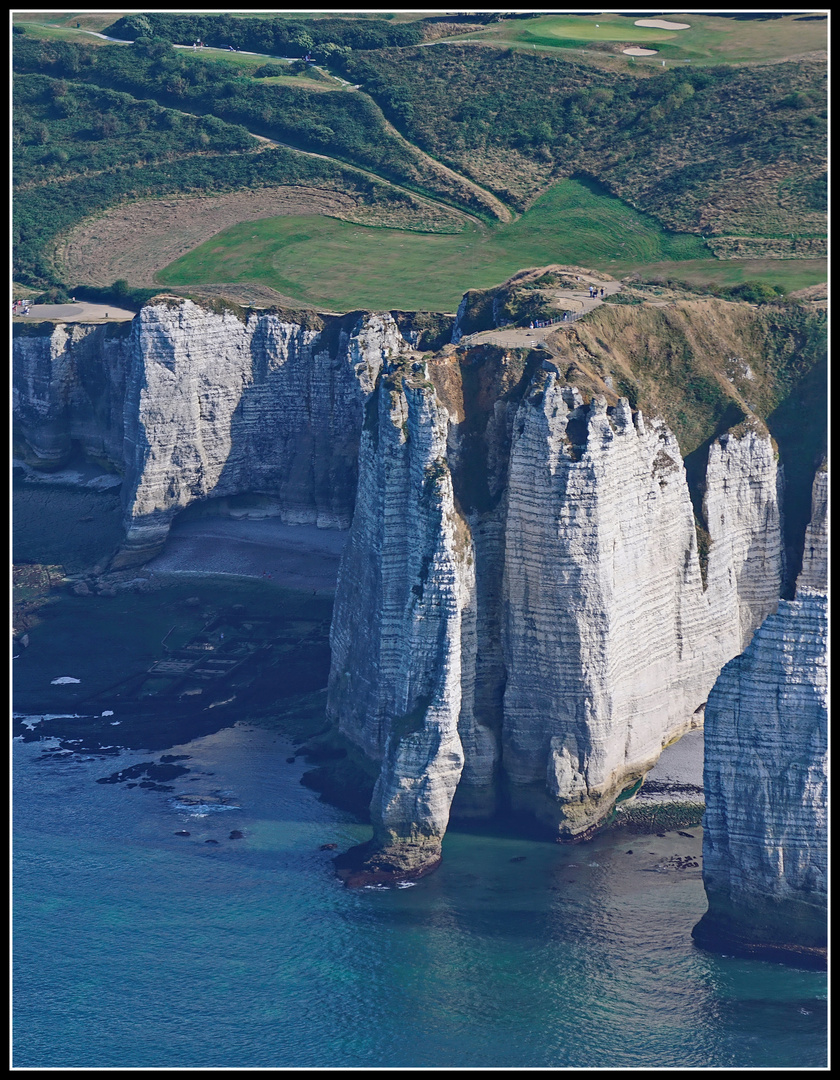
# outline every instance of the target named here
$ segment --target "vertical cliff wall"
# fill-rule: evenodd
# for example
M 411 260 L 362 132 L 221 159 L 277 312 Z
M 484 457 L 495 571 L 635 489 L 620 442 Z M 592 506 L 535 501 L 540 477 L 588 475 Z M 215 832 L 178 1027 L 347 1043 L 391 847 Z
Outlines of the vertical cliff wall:
M 658 757 L 664 743 L 688 728 L 720 661 L 720 648 L 709 648 L 708 603 L 701 586 L 694 521 L 678 447 L 666 427 L 633 414 L 625 400 L 609 412 L 603 398 L 585 406 L 573 389 L 556 386 L 553 374 L 538 379 L 519 412 L 511 458 L 506 536 L 505 618 L 505 658 L 508 675 L 504 705 L 504 765 L 514 807 L 528 808 L 567 838 L 582 836 L 601 820 L 623 788 L 641 778 Z
M 329 333 L 304 327 L 274 314 L 250 315 L 245 322 L 232 312 L 208 312 L 187 301 L 175 303 L 157 302 L 145 307 L 135 321 L 135 357 L 126 394 L 125 427 L 127 472 L 126 501 L 126 543 L 121 561 L 145 558 L 163 542 L 173 517 L 193 501 L 248 491 L 275 496 L 283 520 L 329 527 L 348 527 L 355 495 L 357 451 L 363 404 L 384 358 L 407 347 L 390 315 L 349 316 Z
M 424 864 L 414 834 L 419 828 L 440 841 L 456 783 L 455 813 L 490 813 L 499 805 L 538 822 L 561 839 L 582 839 L 605 819 L 619 794 L 645 775 L 666 743 L 702 721 L 702 707 L 718 673 L 777 602 L 781 580 L 779 474 L 771 439 L 755 427 L 723 436 L 711 449 L 706 489 L 711 541 L 707 584 L 702 581 L 695 523 L 679 447 L 667 426 L 631 410 L 625 399 L 612 409 L 597 396 L 588 404 L 546 363 L 522 375 L 520 395 L 487 402 L 475 370 L 480 358 L 468 355 L 461 362 L 435 363 L 431 382 L 397 372 L 378 388 L 378 414 L 366 421 L 354 528 L 343 559 L 333 623 L 333 661 L 327 710 L 333 719 L 382 769 L 372 805 L 376 847 L 396 791 L 417 787 L 420 773 L 440 797 L 433 810 L 414 799 L 413 829 L 400 842 L 402 824 L 393 816 L 384 842 L 390 861 L 402 846 L 404 869 Z M 433 698 L 421 702 L 396 686 L 430 686 L 444 673 L 453 680 L 447 715 L 451 731 L 457 677 L 459 746 L 438 757 L 420 746 L 414 728 L 426 715 Z M 444 654 L 418 647 L 416 620 L 428 625 L 420 600 L 446 625 Z M 420 471 L 437 476 L 443 501 L 430 519 Z M 454 543 L 444 560 L 437 545 Z M 404 733 L 411 714 L 411 739 Z
M 827 592 L 828 551 L 828 479 L 827 464 L 825 460 L 815 475 L 812 492 L 811 517 L 805 535 L 802 569 L 797 580 L 797 596 L 801 590 L 815 591 L 823 593 Z
M 710 908 L 693 933 L 702 944 L 743 951 L 818 956 L 826 947 L 827 833 L 827 718 L 826 596 L 813 592 L 793 601 L 782 601 L 776 614 L 768 617 L 743 654 L 726 665 L 714 687 L 706 709 L 705 752 L 704 880 Z
M 125 541 L 112 567 L 146 561 L 162 547 L 174 516 L 194 502 L 248 492 L 271 496 L 276 512 L 286 521 L 347 529 L 351 520 L 356 491 L 358 445 L 365 399 L 372 392 L 382 361 L 409 348 L 390 314 L 357 313 L 342 317 L 309 318 L 309 326 L 281 314 L 207 310 L 188 300 L 162 297 L 144 307 L 129 327 L 79 326 L 34 327 L 14 340 L 14 415 L 18 449 L 27 462 L 44 467 L 61 465 L 75 448 L 123 473 Z
M 728 641 L 723 648 L 728 657 L 748 646 L 754 632 L 777 607 L 784 573 L 781 512 L 783 488 L 783 473 L 777 462 L 778 456 L 765 428 L 754 419 L 723 435 L 711 444 L 706 472 L 703 508 L 710 541 L 707 574 L 708 593 L 718 607 L 714 617 L 722 631 L 725 626 L 735 646 Z
M 462 700 L 462 665 L 474 660 L 469 644 L 474 620 L 474 571 L 468 527 L 455 508 L 451 475 L 446 460 L 447 416 L 423 380 L 384 377 L 369 403 L 360 450 L 360 469 L 364 476 L 338 583 L 345 607 L 344 617 L 333 621 L 331 636 L 333 662 L 331 709 L 342 731 L 382 764 L 372 803 L 375 857 L 368 868 L 404 871 L 435 865 L 464 759 L 457 726 Z
M 127 383 L 134 353 L 128 324 L 104 325 L 37 324 L 20 328 L 13 341 L 12 405 L 15 429 L 15 451 L 29 464 L 39 468 L 56 468 L 64 465 L 76 449 L 118 471 L 123 472 L 123 412 Z
M 745 651 L 725 666 L 712 691 L 706 709 L 705 754 L 704 881 L 709 903 L 708 912 L 694 930 L 694 937 L 705 946 L 814 963 L 824 962 L 827 937 L 827 541 L 826 518 L 827 471 L 818 470 L 813 485 L 812 518 L 806 533 L 806 558 L 797 585 L 796 600 L 779 602 L 778 611 L 763 622 Z

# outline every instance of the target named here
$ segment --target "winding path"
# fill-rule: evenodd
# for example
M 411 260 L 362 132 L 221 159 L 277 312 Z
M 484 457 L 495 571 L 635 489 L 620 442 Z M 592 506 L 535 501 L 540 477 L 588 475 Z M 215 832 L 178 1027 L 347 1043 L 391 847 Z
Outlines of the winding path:
M 403 136 L 383 115 L 383 121 L 386 131 L 419 155 L 422 161 L 435 172 L 442 173 L 468 189 L 488 207 L 498 220 L 507 223 L 515 220 L 515 216 L 509 208 L 494 195 L 470 179 L 433 158 Z M 265 143 L 293 150 L 303 154 L 344 165 L 365 176 L 388 184 L 396 189 L 430 203 L 449 207 L 448 203 L 433 197 L 420 195 L 409 188 L 356 165 L 349 164 L 342 159 L 325 154 L 302 150 L 295 146 L 249 132 L 255 138 Z M 236 50 L 235 55 L 245 55 L 272 61 L 290 62 L 298 58 L 279 57 L 242 50 Z M 130 44 L 134 43 L 106 36 L 98 32 L 82 30 L 78 31 L 113 43 Z M 354 91 L 362 88 L 325 72 L 348 91 Z M 224 56 L 230 50 L 214 47 L 202 46 L 201 52 L 209 51 Z M 480 224 L 479 218 L 467 212 L 451 207 L 469 219 Z M 191 50 L 194 46 L 173 43 L 174 48 Z
M 566 322 L 562 319 L 547 326 L 539 327 L 507 327 L 481 331 L 461 337 L 459 346 L 471 346 L 483 344 L 493 344 L 509 348 L 527 348 L 542 347 L 554 353 L 550 339 L 557 331 L 571 326 L 573 322 Z M 621 282 L 582 272 L 579 276 L 582 283 L 587 283 L 587 289 L 559 289 L 544 290 L 557 302 L 555 307 L 572 312 L 576 318 L 597 308 L 605 301 L 599 297 L 591 297 L 588 292 L 588 282 L 604 289 L 606 295 L 613 295 L 622 289 Z

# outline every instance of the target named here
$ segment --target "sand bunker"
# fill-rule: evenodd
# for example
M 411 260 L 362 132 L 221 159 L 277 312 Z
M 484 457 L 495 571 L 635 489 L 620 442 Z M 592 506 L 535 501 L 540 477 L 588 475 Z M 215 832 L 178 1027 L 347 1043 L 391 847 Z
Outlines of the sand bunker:
M 678 30 L 690 28 L 690 24 L 675 23 L 659 19 L 641 19 L 635 21 L 634 25 L 638 26 L 658 28 L 669 30 Z
M 630 47 L 628 48 L 622 49 L 622 53 L 633 56 L 645 56 L 657 54 L 658 50 L 653 50 L 636 47 Z

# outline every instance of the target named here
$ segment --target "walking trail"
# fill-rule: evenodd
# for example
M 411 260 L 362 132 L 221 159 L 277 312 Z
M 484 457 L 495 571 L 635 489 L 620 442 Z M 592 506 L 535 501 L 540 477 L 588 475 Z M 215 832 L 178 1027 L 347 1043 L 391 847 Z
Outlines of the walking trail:
M 510 348 L 542 347 L 552 352 L 551 346 L 547 339 L 558 330 L 573 323 L 563 321 L 560 315 L 561 320 L 542 327 L 507 327 L 478 332 L 463 336 L 458 345 L 494 344 Z M 589 292 L 589 284 L 595 285 L 599 290 L 603 288 L 606 296 L 613 295 L 622 289 L 621 283 L 598 274 L 583 272 L 577 275 L 581 283 L 579 289 L 552 288 L 543 292 L 554 300 L 556 309 L 568 311 L 574 318 L 587 313 L 602 305 L 604 301 L 599 297 L 592 297 Z

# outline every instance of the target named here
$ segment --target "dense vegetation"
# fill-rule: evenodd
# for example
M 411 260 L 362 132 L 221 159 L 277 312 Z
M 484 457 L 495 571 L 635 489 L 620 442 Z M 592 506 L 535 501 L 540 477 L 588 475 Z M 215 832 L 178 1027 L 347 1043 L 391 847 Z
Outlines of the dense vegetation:
M 94 47 L 63 41 L 43 42 L 25 37 L 14 40 L 14 71 L 23 73 L 39 72 L 60 80 L 70 79 L 126 92 L 137 98 L 153 100 L 160 105 L 245 126 L 251 132 L 310 151 L 319 152 L 364 167 L 384 177 L 478 211 L 486 210 L 486 205 L 471 193 L 468 187 L 431 166 L 421 153 L 387 128 L 380 110 L 367 94 L 314 91 L 302 86 L 270 84 L 223 63 L 210 63 L 186 50 L 176 51 L 168 42 L 141 38 L 133 47 Z
M 20 188 L 53 181 L 56 177 L 91 173 L 119 166 L 125 167 L 169 160 L 200 152 L 230 153 L 256 148 L 258 144 L 243 127 L 221 121 L 213 116 L 188 116 L 160 106 L 151 100 L 140 100 L 128 94 L 37 74 L 14 77 L 15 122 L 13 136 L 16 183 Z
M 338 58 L 347 76 L 363 86 L 406 137 L 431 154 L 472 176 L 521 209 L 552 179 L 584 171 L 604 182 L 616 194 L 653 214 L 669 228 L 708 234 L 742 233 L 759 236 L 824 234 L 826 202 L 826 65 L 802 62 L 746 67 L 675 68 L 647 77 L 609 71 L 560 58 L 486 47 L 452 44 L 411 50 L 388 49 Z
M 327 58 L 338 47 L 367 50 L 390 46 L 403 47 L 417 44 L 424 39 L 423 24 L 419 22 L 395 23 L 386 20 L 326 18 L 314 19 L 243 18 L 226 15 L 177 14 L 166 12 L 124 16 L 105 30 L 106 34 L 115 38 L 134 41 L 141 37 L 158 37 L 177 44 L 191 44 L 196 41 L 211 46 L 244 50 L 283 57 L 302 57 L 311 53 Z
M 825 66 L 813 62 L 621 71 L 514 49 L 450 44 L 416 48 L 449 25 L 440 18 L 403 22 L 383 18 L 232 17 L 160 12 L 119 19 L 106 32 L 135 41 L 133 45 L 95 45 L 25 33 L 14 35 L 15 274 L 18 280 L 41 287 L 60 285 L 48 253 L 55 237 L 85 217 L 123 200 L 181 192 L 217 192 L 287 183 L 311 183 L 403 202 L 401 191 L 342 167 L 341 161 L 489 220 L 500 211 L 489 196 L 460 177 L 469 177 L 521 211 L 559 180 L 573 176 L 650 213 L 660 228 L 703 235 L 717 253 L 754 257 L 823 254 L 827 202 Z M 596 252 L 577 218 L 548 225 L 557 243 L 616 273 L 633 263 L 701 258 L 676 235 L 640 253 L 636 234 L 618 237 L 599 217 Z M 289 63 L 172 48 L 200 38 L 205 44 L 241 48 L 276 56 L 314 56 L 362 86 L 362 91 L 341 90 L 337 81 L 300 62 L 297 80 Z M 276 149 L 259 153 L 250 132 L 331 160 Z M 523 255 L 522 266 L 576 258 L 567 250 Z M 492 280 L 507 278 L 515 267 L 505 266 Z M 592 207 L 567 211 L 586 216 Z

